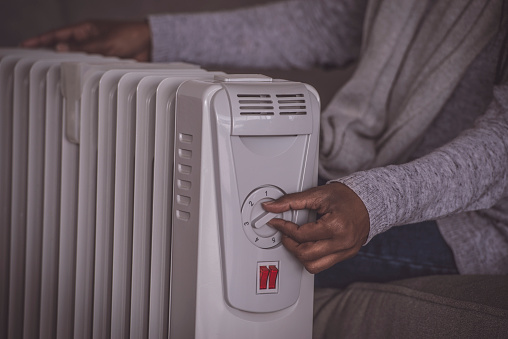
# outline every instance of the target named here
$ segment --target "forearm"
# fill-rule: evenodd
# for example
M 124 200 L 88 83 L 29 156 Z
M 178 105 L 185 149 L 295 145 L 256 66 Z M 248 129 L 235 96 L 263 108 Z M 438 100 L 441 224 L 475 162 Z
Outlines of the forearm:
M 360 197 L 365 204 L 369 213 L 371 228 L 369 239 L 393 226 L 440 218 L 448 215 L 475 210 L 486 209 L 494 205 L 499 199 L 508 194 L 508 86 L 496 88 L 496 97 L 485 114 L 476 123 L 474 128 L 466 131 L 450 143 L 423 157 L 407 164 L 385 167 L 356 173 L 338 180 L 353 189 Z
M 304 69 L 323 66 L 340 66 L 358 57 L 360 48 L 362 24 L 366 1 L 350 0 L 297 0 L 244 9 L 211 13 L 154 15 L 149 17 L 153 46 L 152 57 L 154 61 L 184 61 L 197 63 L 203 65 L 216 65 L 232 67 L 271 68 L 297 68 Z

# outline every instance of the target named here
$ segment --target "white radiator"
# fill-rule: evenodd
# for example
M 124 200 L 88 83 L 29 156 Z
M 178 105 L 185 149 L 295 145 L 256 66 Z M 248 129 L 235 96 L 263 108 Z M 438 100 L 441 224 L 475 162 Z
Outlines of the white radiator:
M 312 328 L 313 278 L 280 244 L 281 235 L 265 223 L 274 216 L 261 209 L 261 202 L 315 186 L 317 182 L 317 154 L 319 126 L 319 101 L 317 93 L 308 85 L 255 75 L 230 75 L 219 72 L 208 72 L 193 65 L 179 63 L 147 64 L 75 53 L 58 54 L 48 51 L 0 50 L 0 338 L 311 338 Z M 302 224 L 310 218 L 306 211 L 293 211 L 278 216 Z

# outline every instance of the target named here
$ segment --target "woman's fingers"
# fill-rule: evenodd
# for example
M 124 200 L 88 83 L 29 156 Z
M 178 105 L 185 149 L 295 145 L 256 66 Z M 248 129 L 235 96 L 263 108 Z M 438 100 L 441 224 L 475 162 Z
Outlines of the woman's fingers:
M 283 234 L 282 243 L 311 273 L 316 273 L 356 254 L 367 239 L 370 228 L 369 218 L 367 210 L 360 198 L 348 187 L 339 183 L 333 183 L 328 185 L 317 187 L 304 192 L 287 195 L 263 206 L 268 212 L 279 213 L 289 210 L 300 209 L 310 209 L 318 211 L 322 216 L 315 222 L 307 223 L 300 226 L 290 221 L 275 218 L 267 223 Z
M 22 42 L 21 46 L 30 48 L 43 47 L 51 47 L 56 46 L 59 44 L 67 44 L 73 41 L 77 42 L 86 40 L 98 35 L 99 31 L 92 22 L 85 22 L 79 24 L 68 26 L 53 30 L 32 38 L 30 38 Z
M 34 48 L 41 47 L 50 47 L 62 52 L 73 51 L 78 51 L 119 57 L 124 58 L 134 58 L 140 61 L 147 61 L 150 59 L 151 45 L 151 35 L 148 23 L 143 21 L 137 22 L 105 21 L 88 21 L 48 32 L 36 37 L 25 40 L 21 45 L 24 47 Z

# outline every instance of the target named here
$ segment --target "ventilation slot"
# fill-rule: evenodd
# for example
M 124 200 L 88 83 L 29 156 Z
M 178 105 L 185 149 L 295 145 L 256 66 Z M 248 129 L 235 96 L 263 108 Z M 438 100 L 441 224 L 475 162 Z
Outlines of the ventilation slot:
M 274 115 L 274 109 L 273 102 L 269 94 L 237 94 L 240 111 L 240 115 Z
M 238 94 L 237 97 L 240 98 L 270 98 L 270 94 Z
M 275 96 L 279 99 L 277 101 L 279 105 L 280 115 L 307 115 L 307 110 L 306 101 L 303 94 L 279 94 Z

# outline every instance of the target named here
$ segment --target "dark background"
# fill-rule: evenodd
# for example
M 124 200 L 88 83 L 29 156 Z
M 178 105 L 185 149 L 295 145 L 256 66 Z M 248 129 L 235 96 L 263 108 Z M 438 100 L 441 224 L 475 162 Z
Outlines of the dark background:
M 168 12 L 172 13 L 181 12 L 214 11 L 257 5 L 277 1 L 275 0 L 216 0 L 210 1 L 196 0 L 57 0 L 0 0 L 0 47 L 15 46 L 25 39 L 46 31 L 88 19 L 144 19 L 148 14 Z M 314 86 L 320 94 L 324 107 L 336 91 L 352 73 L 352 67 L 346 70 L 325 71 L 321 70 L 292 71 L 237 69 L 219 69 L 231 73 L 259 72 L 274 77 L 305 82 Z

